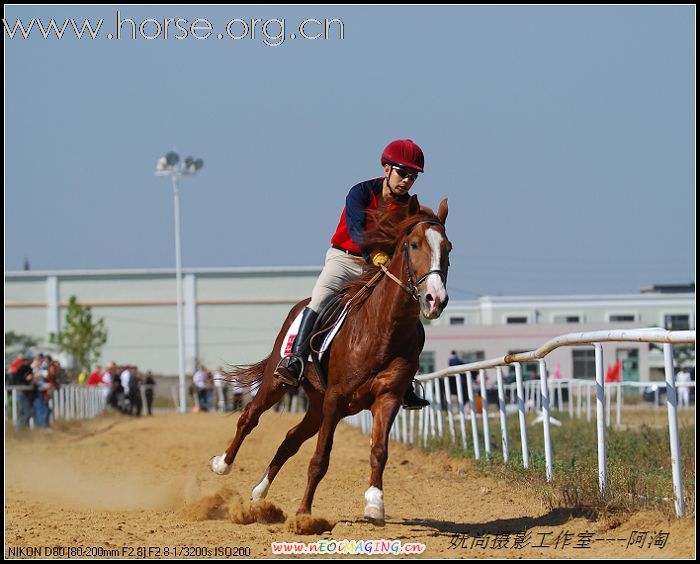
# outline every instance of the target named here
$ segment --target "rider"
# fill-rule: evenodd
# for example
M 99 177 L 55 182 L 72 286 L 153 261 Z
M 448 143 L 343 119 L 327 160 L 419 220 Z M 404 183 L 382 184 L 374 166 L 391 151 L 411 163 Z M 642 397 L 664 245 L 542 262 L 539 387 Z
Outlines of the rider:
M 332 297 L 339 292 L 344 283 L 362 275 L 366 258 L 371 260 L 376 266 L 387 261 L 388 257 L 383 253 L 375 253 L 370 257 L 364 256 L 359 247 L 364 235 L 366 210 L 377 209 L 383 201 L 390 207 L 395 202 L 405 203 L 409 200 L 409 191 L 420 173 L 424 171 L 424 155 L 419 146 L 409 139 L 393 141 L 386 146 L 381 157 L 381 163 L 384 169 L 384 176 L 357 184 L 350 190 L 336 231 L 331 240 L 331 247 L 326 254 L 325 265 L 313 289 L 311 301 L 304 310 L 300 326 L 290 354 L 281 359 L 274 373 L 283 383 L 297 387 L 304 367 L 304 361 L 308 357 L 312 330 L 318 314 Z M 427 406 L 429 402 L 417 396 L 410 385 L 402 402 L 405 409 L 418 409 Z

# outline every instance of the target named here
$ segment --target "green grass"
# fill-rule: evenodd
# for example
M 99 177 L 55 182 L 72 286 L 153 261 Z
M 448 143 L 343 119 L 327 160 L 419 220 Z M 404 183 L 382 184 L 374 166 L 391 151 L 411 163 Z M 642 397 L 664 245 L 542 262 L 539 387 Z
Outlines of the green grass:
M 523 469 L 519 427 L 517 416 L 508 416 L 508 431 L 510 442 L 509 463 L 503 464 L 500 424 L 496 419 L 489 419 L 492 452 L 487 457 L 484 450 L 481 417 L 479 420 L 481 459 L 476 462 L 477 468 L 484 473 L 534 494 L 550 508 L 575 508 L 597 515 L 621 512 L 630 512 L 645 508 L 659 509 L 670 517 L 675 515 L 668 429 L 642 425 L 624 430 L 606 429 L 608 486 L 606 494 L 600 493 L 598 483 L 597 436 L 595 421 L 569 419 L 567 414 L 557 413 L 556 417 L 562 421 L 561 427 L 551 426 L 553 450 L 553 481 L 546 482 L 544 443 L 542 425 L 529 426 L 532 416 L 528 416 L 529 468 Z M 695 424 L 681 423 L 680 434 L 684 495 L 687 516 L 695 514 Z M 470 426 L 468 426 L 467 452 L 462 450 L 458 424 L 456 428 L 458 446 L 452 445 L 445 424 L 445 437 L 429 439 L 428 449 L 448 452 L 451 456 L 474 458 Z

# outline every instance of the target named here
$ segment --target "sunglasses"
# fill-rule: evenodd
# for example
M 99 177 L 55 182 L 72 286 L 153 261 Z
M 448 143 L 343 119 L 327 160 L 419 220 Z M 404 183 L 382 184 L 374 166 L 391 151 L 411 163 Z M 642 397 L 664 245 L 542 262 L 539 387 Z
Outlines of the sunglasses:
M 402 167 L 396 166 L 392 166 L 391 168 L 396 171 L 398 175 L 402 178 L 408 177 L 409 180 L 415 181 L 418 177 L 419 172 L 410 171 Z

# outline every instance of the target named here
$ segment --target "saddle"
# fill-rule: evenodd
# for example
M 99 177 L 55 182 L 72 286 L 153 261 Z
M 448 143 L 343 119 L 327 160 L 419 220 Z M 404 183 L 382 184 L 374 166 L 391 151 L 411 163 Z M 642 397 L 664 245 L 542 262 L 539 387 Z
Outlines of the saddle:
M 344 313 L 347 309 L 341 302 L 342 295 L 338 294 L 332 297 L 320 312 L 312 329 L 308 344 L 310 352 L 307 362 L 313 363 L 317 377 L 307 378 L 305 373 L 301 378 L 306 380 L 321 393 L 325 393 L 327 385 L 327 358 L 329 354 L 331 342 L 339 330 L 346 316 Z M 290 353 L 295 339 L 298 333 L 302 315 L 301 311 L 288 329 L 280 350 L 280 356 L 284 357 Z
M 314 326 L 312 334 L 310 338 L 310 356 L 315 368 L 318 382 L 316 384 L 324 394 L 327 386 L 327 369 L 330 352 L 332 341 L 342 325 L 345 319 L 346 308 L 342 305 L 341 300 L 342 296 L 338 294 L 331 299 L 321 311 Z M 322 356 L 327 360 L 322 363 Z M 310 382 L 313 386 L 315 382 Z

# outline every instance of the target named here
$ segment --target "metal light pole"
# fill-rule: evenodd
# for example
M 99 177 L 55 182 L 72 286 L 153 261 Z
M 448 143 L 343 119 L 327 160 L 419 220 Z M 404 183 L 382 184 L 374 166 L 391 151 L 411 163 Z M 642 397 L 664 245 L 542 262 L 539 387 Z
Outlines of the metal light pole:
M 174 210 L 176 261 L 177 311 L 178 343 L 179 393 L 180 402 L 179 411 L 184 414 L 187 410 L 186 403 L 186 388 L 184 342 L 184 321 L 181 254 L 180 233 L 180 214 L 178 181 L 180 177 L 193 175 L 204 165 L 201 159 L 186 158 L 184 164 L 180 163 L 179 155 L 172 150 L 159 160 L 156 167 L 156 176 L 170 176 L 172 181 L 174 200 Z

